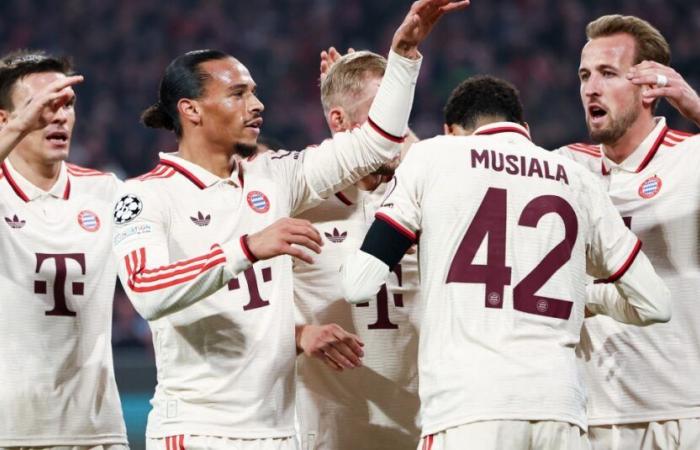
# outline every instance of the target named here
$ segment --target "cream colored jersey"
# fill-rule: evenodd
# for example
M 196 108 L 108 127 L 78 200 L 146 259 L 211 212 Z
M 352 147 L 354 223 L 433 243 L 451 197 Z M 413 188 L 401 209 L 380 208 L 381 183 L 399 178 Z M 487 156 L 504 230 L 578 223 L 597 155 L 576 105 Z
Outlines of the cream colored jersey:
M 114 243 L 120 262 L 119 276 L 138 312 L 151 322 L 159 378 L 146 431 L 149 438 L 186 434 L 255 439 L 294 436 L 294 379 L 295 345 L 291 257 L 283 256 L 256 262 L 245 244 L 245 234 L 257 232 L 284 217 L 298 214 L 379 167 L 398 152 L 407 123 L 420 60 L 409 60 L 390 52 L 385 76 L 370 111 L 367 123 L 351 132 L 340 133 L 316 147 L 299 152 L 270 152 L 238 163 L 229 178 L 221 179 L 201 167 L 173 155 L 162 154 L 160 166 L 140 179 L 128 181 L 114 212 L 115 228 Z
M 441 136 L 415 144 L 397 172 L 397 184 L 376 215 L 413 240 L 419 232 L 418 243 L 423 302 L 419 356 L 422 432 L 425 436 L 460 424 L 488 420 L 562 420 L 586 429 L 585 392 L 576 364 L 574 347 L 578 342 L 584 311 L 586 270 L 598 279 L 618 280 L 636 260 L 645 262 L 645 271 L 658 280 L 639 248 L 638 239 L 627 229 L 602 189 L 582 166 L 535 146 L 522 126 L 505 122 L 483 126 L 470 137 Z M 346 296 L 355 297 L 346 289 Z
M 643 243 L 644 251 L 671 291 L 672 297 L 672 321 L 641 328 L 617 323 L 605 317 L 587 318 L 579 351 L 589 391 L 589 420 L 592 425 L 617 424 L 700 417 L 700 384 L 696 381 L 700 370 L 700 315 L 697 311 L 697 298 L 700 291 L 700 260 L 698 238 L 700 234 L 700 179 L 697 175 L 700 165 L 700 136 L 669 129 L 663 118 L 659 118 L 656 127 L 632 154 L 619 165 L 602 156 L 599 146 L 575 144 L 559 149 L 560 153 L 585 165 L 601 180 L 619 213 Z
M 420 430 L 417 419 L 419 405 L 417 363 L 419 301 L 417 261 L 416 255 L 406 255 L 394 269 L 387 283 L 372 302 L 352 305 L 344 301 L 338 279 L 338 271 L 344 260 L 353 251 L 358 249 L 391 182 L 369 192 L 351 187 L 299 216 L 312 222 L 324 239 L 323 253 L 314 256 L 314 264 L 294 260 L 294 289 L 298 324 L 323 324 L 334 323 L 359 336 L 365 345 L 362 367 L 339 373 L 331 370 L 318 359 L 301 355 L 297 360 L 298 385 L 297 392 L 297 407 L 302 449 L 336 450 L 349 449 L 379 450 L 384 449 L 415 449 L 419 439 Z
M 119 181 L 112 175 L 64 163 L 54 186 L 47 192 L 36 187 L 19 174 L 6 159 L 0 171 L 0 287 L 0 338 L 0 447 L 13 447 L 73 445 L 127 444 L 126 433 L 114 375 L 111 349 L 112 307 L 117 267 L 111 248 L 111 207 Z

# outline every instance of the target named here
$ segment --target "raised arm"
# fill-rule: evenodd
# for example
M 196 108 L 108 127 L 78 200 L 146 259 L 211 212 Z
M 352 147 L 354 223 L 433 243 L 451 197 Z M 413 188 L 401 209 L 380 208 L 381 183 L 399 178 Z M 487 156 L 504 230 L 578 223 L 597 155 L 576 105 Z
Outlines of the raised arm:
M 26 104 L 15 107 L 14 111 L 0 110 L 0 121 L 2 125 L 0 129 L 0 164 L 4 161 L 20 141 L 30 132 L 41 129 L 48 125 L 60 108 L 74 100 L 75 96 L 72 86 L 83 81 L 83 77 L 78 75 L 59 79 L 49 84 L 35 96 L 29 99 Z
M 636 85 L 646 85 L 651 87 L 643 92 L 643 101 L 650 103 L 659 98 L 664 98 L 685 117 L 700 127 L 700 98 L 697 93 L 685 80 L 682 76 L 671 67 L 652 61 L 643 61 L 630 69 L 627 78 Z
M 367 122 L 359 128 L 345 133 L 338 133 L 315 149 L 306 149 L 295 161 L 290 158 L 277 164 L 286 177 L 292 178 L 293 192 L 291 210 L 296 214 L 349 185 L 375 170 L 398 154 L 408 128 L 408 120 L 413 100 L 414 91 L 421 61 L 418 45 L 425 39 L 443 14 L 468 7 L 469 1 L 431 0 L 416 1 L 394 35 L 385 73 L 369 112 Z

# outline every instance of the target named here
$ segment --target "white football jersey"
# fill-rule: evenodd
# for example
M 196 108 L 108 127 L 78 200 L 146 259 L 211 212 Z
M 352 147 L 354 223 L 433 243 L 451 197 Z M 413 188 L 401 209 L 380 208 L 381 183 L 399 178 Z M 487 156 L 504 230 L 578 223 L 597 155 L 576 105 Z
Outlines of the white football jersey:
M 116 252 L 121 261 L 119 268 L 120 279 L 137 310 L 151 322 L 159 378 L 146 435 L 152 438 L 188 434 L 255 439 L 294 436 L 294 363 L 296 358 L 291 257 L 281 256 L 256 263 L 246 244 L 245 234 L 257 232 L 282 218 L 298 214 L 379 167 L 399 151 L 400 137 L 405 131 L 420 61 L 408 60 L 390 52 L 388 68 L 365 125 L 350 132 L 338 134 L 317 147 L 298 152 L 270 152 L 238 163 L 229 178 L 221 179 L 197 165 L 173 155 L 162 154 L 160 166 L 139 179 L 127 182 L 114 211 Z
M 700 417 L 700 386 L 697 381 L 700 370 L 700 316 L 697 312 L 697 296 L 700 291 L 700 260 L 698 238 L 700 234 L 700 179 L 697 175 L 700 164 L 700 135 L 692 135 L 667 128 L 665 118 L 659 118 L 656 127 L 634 152 L 618 165 L 603 156 L 599 146 L 576 144 L 560 148 L 558 152 L 583 164 L 601 180 L 621 216 L 643 243 L 644 251 L 672 293 L 672 320 L 668 323 L 642 327 L 623 325 L 602 316 L 586 319 L 579 351 L 589 391 L 589 421 L 591 425 L 618 424 Z
M 371 450 L 390 449 L 415 449 L 421 435 L 417 421 L 419 409 L 417 359 L 419 316 L 417 255 L 406 255 L 394 269 L 387 283 L 372 302 L 352 305 L 344 301 L 338 279 L 338 271 L 346 257 L 360 246 L 389 185 L 383 184 L 371 193 L 352 186 L 298 217 L 311 221 L 321 234 L 325 244 L 321 255 L 314 255 L 314 264 L 308 264 L 299 260 L 294 260 L 294 289 L 298 324 L 323 324 L 334 323 L 359 336 L 364 343 L 363 367 L 337 373 L 317 359 L 301 355 L 297 360 L 298 387 L 297 392 L 297 408 L 302 448 L 325 450 L 360 449 Z
M 585 391 L 576 363 L 574 347 L 578 342 L 584 314 L 586 271 L 597 278 L 612 280 L 621 277 L 639 254 L 639 240 L 627 229 L 602 189 L 583 167 L 534 145 L 524 127 L 505 122 L 480 127 L 472 137 L 441 136 L 415 144 L 397 171 L 397 186 L 386 199 L 376 216 L 412 239 L 418 238 L 423 307 L 419 355 L 422 432 L 425 436 L 457 425 L 484 420 L 553 420 L 569 422 L 586 429 Z
M 8 159 L 2 165 L 0 176 L 0 271 L 0 337 L 3 343 L 0 347 L 0 447 L 26 447 L 33 446 L 127 444 L 121 406 L 114 377 L 111 346 L 112 308 L 117 268 L 111 245 L 112 224 L 111 209 L 119 181 L 112 175 L 63 163 L 58 180 L 48 193 L 34 186 L 16 171 Z

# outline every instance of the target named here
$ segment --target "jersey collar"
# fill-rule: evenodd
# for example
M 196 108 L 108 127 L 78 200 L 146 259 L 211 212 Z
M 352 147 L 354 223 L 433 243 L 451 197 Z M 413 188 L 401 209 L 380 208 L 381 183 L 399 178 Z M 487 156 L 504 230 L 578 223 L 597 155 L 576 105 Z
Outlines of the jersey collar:
M 46 195 L 61 199 L 68 200 L 70 196 L 71 185 L 65 162 L 61 162 L 61 166 L 58 179 L 49 191 L 45 191 L 34 185 L 19 173 L 12 165 L 8 157 L 1 166 L 4 177 L 16 195 L 21 198 L 24 202 L 29 202 Z
M 531 140 L 530 134 L 526 128 L 519 124 L 511 122 L 495 122 L 479 127 L 474 131 L 473 135 L 489 135 L 505 133 L 509 134 L 513 133 L 521 135 L 525 137 L 529 140 Z
M 160 163 L 170 167 L 186 178 L 200 189 L 205 189 L 221 182 L 231 183 L 237 186 L 242 186 L 242 178 L 239 173 L 239 164 L 236 164 L 231 174 L 228 178 L 220 178 L 198 165 L 178 156 L 173 153 L 164 153 L 159 153 Z
M 603 174 L 607 175 L 612 168 L 618 168 L 627 172 L 637 173 L 642 171 L 654 157 L 662 143 L 667 132 L 668 128 L 664 117 L 657 117 L 655 127 L 649 134 L 627 158 L 618 164 L 609 159 L 603 151 L 602 162 L 603 166 L 602 168 Z

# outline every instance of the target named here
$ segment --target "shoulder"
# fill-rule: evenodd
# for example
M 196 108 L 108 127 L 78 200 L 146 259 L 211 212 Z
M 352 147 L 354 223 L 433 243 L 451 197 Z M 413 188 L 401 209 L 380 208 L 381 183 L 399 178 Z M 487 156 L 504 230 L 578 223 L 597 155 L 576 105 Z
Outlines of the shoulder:
M 672 148 L 677 147 L 678 149 L 689 148 L 696 148 L 700 147 L 700 134 L 694 134 L 678 130 L 668 129 L 661 144 L 666 147 Z
M 127 180 L 127 183 L 134 184 L 146 182 L 152 182 L 156 180 L 160 180 L 167 179 L 172 177 L 176 174 L 176 170 L 173 168 L 164 164 L 158 164 L 150 171 L 131 179 Z
M 109 201 L 113 200 L 122 182 L 113 172 L 105 172 L 98 170 L 84 167 L 70 163 L 66 163 L 66 169 L 71 181 L 72 189 L 102 198 Z
M 554 150 L 553 153 L 568 157 L 575 160 L 585 160 L 598 159 L 602 158 L 602 153 L 598 145 L 583 143 L 572 143 Z

